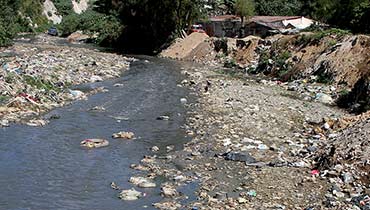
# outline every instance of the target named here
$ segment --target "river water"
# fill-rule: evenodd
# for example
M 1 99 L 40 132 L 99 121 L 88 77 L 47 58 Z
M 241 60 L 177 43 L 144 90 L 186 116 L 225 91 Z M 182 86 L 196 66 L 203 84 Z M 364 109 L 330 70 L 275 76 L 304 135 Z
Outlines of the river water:
M 137 201 L 126 202 L 118 199 L 119 192 L 110 188 L 110 182 L 114 181 L 124 189 L 134 187 L 127 181 L 130 176 L 141 173 L 128 167 L 133 163 L 138 163 L 147 154 L 151 154 L 150 148 L 155 145 L 164 148 L 168 145 L 176 145 L 177 150 L 187 141 L 184 130 L 180 128 L 185 122 L 185 108 L 180 102 L 181 98 L 188 97 L 188 91 L 176 85 L 182 80 L 179 67 L 176 62 L 153 58 L 145 58 L 133 63 L 131 69 L 127 71 L 119 78 L 99 83 L 83 85 L 77 88 L 83 90 L 99 87 L 105 87 L 109 92 L 96 94 L 89 97 L 87 101 L 77 101 L 65 107 L 54 110 L 44 117 L 59 115 L 59 119 L 51 120 L 50 124 L 40 128 L 17 125 L 0 129 L 0 209 L 13 210 L 32 210 L 65 209 L 72 210 L 76 209 L 103 210 L 128 209 L 152 209 L 151 203 L 160 201 L 160 189 L 136 189 L 146 192 L 147 196 Z M 90 150 L 83 149 L 79 145 L 80 141 L 88 138 L 104 138 L 110 140 L 110 145 L 105 148 Z M 112 134 L 120 131 L 133 131 L 139 138 L 132 141 L 112 139 Z M 159 121 L 155 119 L 161 115 L 170 115 L 170 121 Z M 96 106 L 102 106 L 107 110 L 100 112 L 88 110 Z M 122 83 L 124 87 L 114 87 L 115 83 Z

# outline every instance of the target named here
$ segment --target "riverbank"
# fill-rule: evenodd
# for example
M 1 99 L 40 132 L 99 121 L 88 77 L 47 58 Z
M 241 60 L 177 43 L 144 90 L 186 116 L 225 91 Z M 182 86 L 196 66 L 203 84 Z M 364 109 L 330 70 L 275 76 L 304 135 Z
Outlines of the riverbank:
M 83 99 L 89 94 L 96 92 L 105 91 L 102 89 L 98 89 L 88 92 L 70 89 L 74 86 L 83 83 L 96 82 L 120 76 L 122 72 L 128 69 L 131 59 L 121 55 L 101 52 L 92 48 L 76 47 L 71 47 L 66 44 L 62 45 L 64 39 L 41 34 L 36 36 L 34 40 L 26 39 L 16 42 L 13 46 L 5 48 L 1 48 L 0 55 L 0 126 L 8 126 L 12 123 L 24 123 L 35 126 L 41 126 L 46 124 L 48 119 L 42 119 L 42 114 L 54 108 L 63 106 L 71 101 L 79 99 Z
M 369 193 L 369 146 L 367 140 L 369 136 L 369 111 L 357 116 L 346 111 L 363 112 L 369 101 L 363 100 L 368 93 L 368 76 L 365 70 L 368 66 L 368 37 L 333 34 L 317 38 L 314 34 L 302 34 L 294 36 L 277 36 L 264 40 L 254 37 L 248 37 L 242 40 L 228 39 L 219 40 L 196 34 L 175 43 L 161 56 L 184 60 L 189 60 L 205 64 L 208 67 L 198 67 L 182 70 L 189 78 L 181 83 L 197 92 L 199 98 L 198 102 L 190 106 L 193 110 L 186 126 L 188 135 L 193 136 L 192 141 L 185 145 L 185 150 L 170 154 L 165 160 L 155 160 L 153 164 L 143 163 L 148 169 L 172 180 L 174 188 L 196 182 L 200 185 L 197 194 L 198 201 L 183 207 L 181 196 L 165 200 L 158 207 L 165 209 L 191 208 L 198 209 L 365 209 L 370 206 Z M 185 45 L 187 39 L 199 39 L 194 45 Z M 347 111 L 336 106 L 341 104 L 345 100 Z M 342 64 L 339 60 L 350 59 L 349 63 Z M 223 65 L 234 68 L 225 69 Z

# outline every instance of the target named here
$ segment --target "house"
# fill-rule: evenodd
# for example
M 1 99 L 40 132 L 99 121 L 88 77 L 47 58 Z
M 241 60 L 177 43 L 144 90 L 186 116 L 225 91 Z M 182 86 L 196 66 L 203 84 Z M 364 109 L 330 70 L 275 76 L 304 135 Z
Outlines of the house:
M 247 20 L 245 25 L 242 28 L 241 18 L 237 16 L 233 15 L 223 15 L 209 18 L 209 20 L 203 23 L 206 32 L 209 36 L 222 37 L 237 37 L 235 36 L 244 37 L 250 35 L 254 35 L 264 37 L 272 33 L 284 33 L 293 30 L 301 30 L 311 26 L 314 22 L 313 20 L 300 16 L 254 16 Z
M 300 16 L 255 16 L 250 18 L 245 26 L 242 31 L 244 36 L 253 35 L 264 37 L 272 33 L 283 33 L 291 31 L 298 31 L 306 28 L 314 24 L 313 20 Z
M 237 36 L 238 32 L 241 27 L 241 21 L 240 17 L 233 15 L 224 15 L 220 16 L 217 16 L 209 18 L 209 20 L 202 23 L 203 27 L 205 31 L 209 36 L 218 37 L 233 37 Z

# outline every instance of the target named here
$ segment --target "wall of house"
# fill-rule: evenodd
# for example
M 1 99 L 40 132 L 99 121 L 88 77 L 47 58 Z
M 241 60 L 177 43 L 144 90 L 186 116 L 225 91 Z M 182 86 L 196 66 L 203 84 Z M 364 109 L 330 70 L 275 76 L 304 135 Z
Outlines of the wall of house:
M 239 31 L 241 27 L 241 23 L 238 21 L 212 21 L 210 22 L 202 23 L 202 24 L 205 29 L 206 33 L 210 36 L 222 38 L 220 37 L 236 37 L 239 33 Z

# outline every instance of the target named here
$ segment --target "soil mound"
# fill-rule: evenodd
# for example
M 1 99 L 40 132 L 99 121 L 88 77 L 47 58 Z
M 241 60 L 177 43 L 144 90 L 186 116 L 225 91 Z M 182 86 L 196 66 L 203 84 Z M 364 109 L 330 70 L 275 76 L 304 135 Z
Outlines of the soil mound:
M 208 46 L 206 45 L 207 41 L 209 38 L 208 34 L 202 33 L 197 33 L 195 32 L 183 39 L 177 39 L 169 48 L 165 50 L 161 53 L 161 57 L 174 58 L 172 59 L 186 60 L 186 58 L 189 58 L 195 56 L 193 55 L 198 55 L 201 50 L 200 45 L 202 45 L 204 49 L 204 45 Z M 207 50 L 206 53 L 208 52 Z

